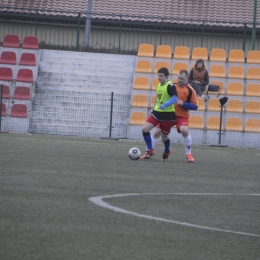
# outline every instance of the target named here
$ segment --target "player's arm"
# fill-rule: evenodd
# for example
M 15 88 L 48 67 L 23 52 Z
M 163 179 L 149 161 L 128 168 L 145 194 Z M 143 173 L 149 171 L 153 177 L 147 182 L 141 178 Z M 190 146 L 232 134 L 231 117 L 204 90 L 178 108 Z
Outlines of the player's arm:
M 167 89 L 168 93 L 168 94 L 172 97 L 165 102 L 165 103 L 160 106 L 160 109 L 164 110 L 166 107 L 167 109 L 167 107 L 172 105 L 178 101 L 178 96 L 176 88 L 174 84 L 169 84 Z
M 190 102 L 183 102 L 182 106 L 183 106 L 184 109 L 193 110 L 197 110 L 198 108 L 198 102 L 195 90 L 192 89 L 192 93 L 191 97 Z

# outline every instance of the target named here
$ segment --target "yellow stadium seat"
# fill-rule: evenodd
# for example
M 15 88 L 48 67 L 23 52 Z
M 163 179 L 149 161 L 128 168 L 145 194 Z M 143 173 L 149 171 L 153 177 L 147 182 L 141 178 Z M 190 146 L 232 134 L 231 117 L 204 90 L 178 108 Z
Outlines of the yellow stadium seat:
M 138 50 L 138 52 L 137 56 L 142 57 L 149 57 L 153 58 L 154 56 L 154 48 L 152 44 L 140 44 Z
M 148 96 L 144 94 L 136 94 L 133 96 L 132 103 L 132 107 L 137 107 L 148 108 Z
M 242 132 L 243 130 L 243 125 L 242 120 L 241 118 L 237 118 L 231 117 L 227 119 L 226 126 L 226 131 L 235 131 Z
M 247 72 L 246 79 L 259 80 L 260 80 L 260 68 L 256 67 L 249 67 Z
M 170 63 L 165 61 L 160 61 L 156 62 L 154 70 L 154 73 L 158 73 L 158 70 L 163 67 L 167 68 L 169 71 L 170 73 Z
M 204 111 L 205 109 L 205 103 L 204 98 L 200 97 L 197 97 L 198 103 L 198 111 Z
M 248 52 L 247 59 L 247 63 L 251 63 L 260 64 L 260 51 L 256 50 L 252 50 Z
M 226 53 L 225 49 L 213 48 L 210 55 L 210 61 L 215 61 L 226 62 Z
M 146 120 L 146 113 L 137 111 L 133 112 L 132 112 L 130 120 L 130 125 L 143 125 Z
M 154 107 L 157 97 L 156 95 L 154 96 L 153 96 L 151 100 L 150 107 Z
M 165 45 L 161 45 L 157 46 L 155 57 L 158 58 L 166 58 L 171 59 L 172 57 L 172 50 L 171 46 Z
M 214 95 L 222 94 L 222 96 L 225 92 L 224 82 L 218 81 L 212 81 L 208 84 L 211 85 L 218 85 L 219 87 L 220 92 L 216 92 L 208 91 L 208 94 L 214 94 L 212 95 L 216 94 Z
M 260 101 L 250 100 L 248 101 L 247 101 L 246 105 L 245 112 L 248 113 L 260 114 Z
M 207 48 L 201 47 L 195 47 L 192 52 L 192 54 L 191 59 L 193 60 L 202 59 L 206 61 L 207 59 L 208 61 L 208 52 Z
M 177 84 L 178 82 L 178 78 L 174 78 L 173 80 L 172 78 L 172 83 Z
M 152 65 L 151 61 L 145 60 L 139 60 L 137 63 L 135 72 L 140 73 L 152 73 Z
M 245 125 L 245 132 L 251 132 L 260 133 L 260 119 L 252 118 L 248 118 Z
M 209 98 L 207 110 L 210 111 L 220 111 L 220 108 L 221 106 L 218 98 L 211 98 L 210 100 Z
M 176 59 L 184 59 L 189 60 L 190 58 L 190 52 L 189 47 L 183 46 L 176 46 L 174 51 L 173 58 Z
M 230 50 L 228 60 L 228 62 L 232 62 L 243 63 L 245 62 L 245 55 L 243 50 L 239 50 L 233 49 L 235 50 Z
M 243 111 L 243 105 L 242 100 L 230 99 L 229 99 L 226 106 L 226 110 L 227 112 L 231 112 L 242 113 Z
M 243 79 L 245 78 L 244 73 L 244 68 L 241 66 L 231 66 L 229 69 L 228 74 L 228 78 L 232 78 Z
M 189 120 L 189 128 L 202 129 L 204 129 L 204 117 L 200 115 L 190 115 Z
M 223 65 L 218 65 L 214 64 L 210 69 L 209 76 L 212 77 L 216 77 L 225 78 L 226 76 L 225 70 L 225 66 Z
M 150 88 L 150 79 L 146 77 L 143 77 L 140 76 L 136 77 L 134 82 L 133 89 L 140 90 L 149 90 Z
M 152 88 L 152 90 L 156 90 L 157 85 L 160 83 L 158 78 L 157 77 L 153 79 Z
M 260 84 L 258 83 L 249 83 L 246 89 L 246 96 L 251 96 L 260 97 Z
M 243 94 L 243 84 L 240 82 L 231 82 L 228 84 L 227 91 L 227 95 L 233 95 L 242 96 Z
M 206 126 L 207 130 L 219 130 L 220 126 L 220 117 L 218 116 L 210 116 L 207 121 L 207 125 Z M 223 124 L 222 122 L 222 129 L 224 129 Z
M 174 66 L 172 72 L 173 75 L 178 75 L 180 71 L 180 70 L 184 70 L 188 71 L 189 67 L 188 69 L 188 65 L 187 63 L 177 62 L 173 64 L 175 65 Z

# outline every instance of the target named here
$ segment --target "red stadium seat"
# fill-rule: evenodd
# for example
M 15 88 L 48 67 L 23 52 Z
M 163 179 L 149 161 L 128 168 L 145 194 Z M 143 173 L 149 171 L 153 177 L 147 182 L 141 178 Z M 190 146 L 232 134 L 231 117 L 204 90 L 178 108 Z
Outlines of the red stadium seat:
M 3 44 L 3 47 L 8 47 L 19 48 L 20 46 L 20 40 L 18 35 L 10 34 L 9 34 L 5 36 Z
M 10 97 L 10 90 L 9 86 L 3 85 L 3 98 L 5 99 L 9 99 Z M 1 87 L 0 90 L 1 92 Z
M 35 54 L 31 53 L 22 53 L 19 64 L 20 65 L 36 66 L 36 58 Z
M 14 104 L 12 107 L 10 115 L 10 117 L 14 117 L 27 118 L 28 114 L 27 113 L 27 106 L 24 104 Z
M 17 86 L 14 91 L 13 99 L 19 99 L 26 100 L 30 100 L 30 89 L 27 87 L 21 86 Z
M 3 51 L 0 58 L 0 63 L 3 64 L 11 64 L 16 65 L 16 54 L 15 52 L 7 51 Z
M 6 116 L 6 104 L 4 103 L 2 103 L 2 116 Z
M 17 78 L 16 81 L 24 82 L 28 82 L 32 83 L 33 81 L 33 74 L 32 70 L 28 69 L 19 69 L 17 74 Z
M 12 69 L 7 67 L 0 67 L 0 80 L 8 81 L 12 81 L 13 80 L 13 76 Z
M 25 36 L 23 40 L 22 47 L 22 48 L 27 49 L 37 49 L 39 48 L 38 39 L 36 36 Z

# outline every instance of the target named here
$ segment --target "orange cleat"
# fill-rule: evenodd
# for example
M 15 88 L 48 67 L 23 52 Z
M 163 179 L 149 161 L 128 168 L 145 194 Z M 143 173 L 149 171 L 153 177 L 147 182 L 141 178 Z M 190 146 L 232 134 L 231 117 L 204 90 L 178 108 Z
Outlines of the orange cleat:
M 146 153 L 141 156 L 140 159 L 148 159 L 155 154 L 154 150 L 147 150 Z
M 193 158 L 192 154 L 186 154 L 186 159 L 190 162 L 194 162 L 194 158 Z

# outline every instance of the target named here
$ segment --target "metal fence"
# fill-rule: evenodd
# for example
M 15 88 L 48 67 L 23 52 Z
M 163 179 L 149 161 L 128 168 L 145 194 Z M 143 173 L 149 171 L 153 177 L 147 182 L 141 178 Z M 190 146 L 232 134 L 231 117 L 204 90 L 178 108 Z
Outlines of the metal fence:
M 260 35 L 259 24 L 224 21 L 214 21 L 186 19 L 183 21 L 176 17 L 166 18 L 142 16 L 138 17 L 116 14 L 91 14 L 91 26 L 88 45 L 86 46 L 85 38 L 86 24 L 86 13 L 78 13 L 49 10 L 24 9 L 0 7 L 0 35 L 3 39 L 4 35 L 9 34 L 15 34 L 19 35 L 21 39 L 27 35 L 33 35 L 38 37 L 40 44 L 40 48 L 53 49 L 100 52 L 126 54 L 136 54 L 141 43 L 148 43 L 153 44 L 155 48 L 160 44 L 169 45 L 173 48 L 179 45 L 187 46 L 191 49 L 195 47 L 206 47 L 209 51 L 213 48 L 224 48 L 227 52 L 231 49 L 241 49 L 246 52 L 251 49 L 260 49 Z

